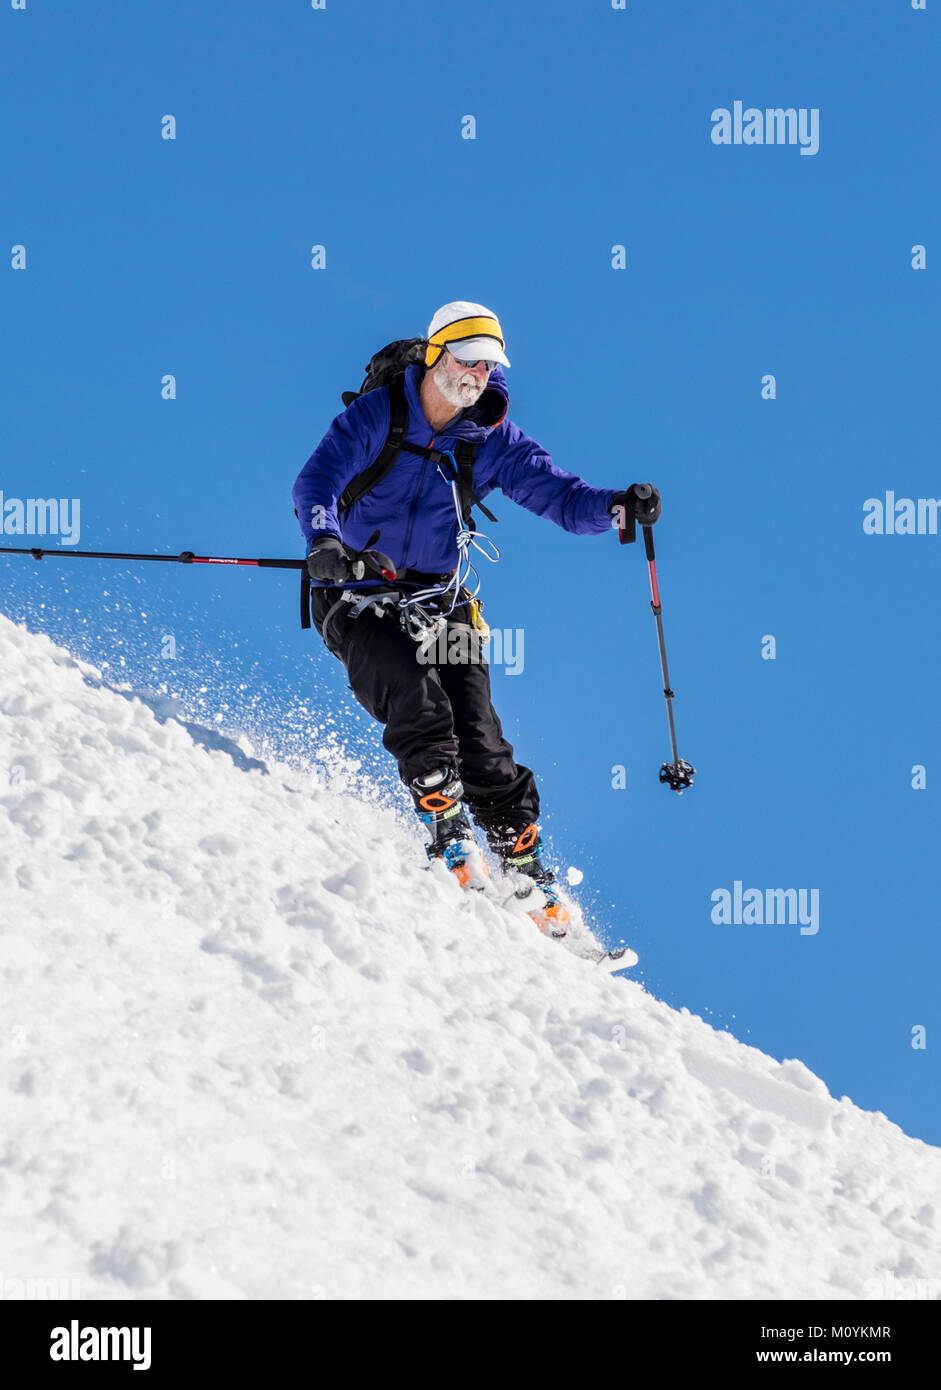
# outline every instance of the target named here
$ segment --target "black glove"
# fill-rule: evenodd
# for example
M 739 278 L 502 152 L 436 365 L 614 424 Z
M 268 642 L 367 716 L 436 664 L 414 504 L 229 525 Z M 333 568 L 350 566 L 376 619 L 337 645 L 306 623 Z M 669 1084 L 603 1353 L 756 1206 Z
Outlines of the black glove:
M 307 570 L 312 579 L 336 585 L 342 585 L 352 579 L 362 579 L 365 567 L 363 563 L 356 553 L 333 535 L 322 535 L 313 540 L 307 558 Z
M 614 494 L 610 512 L 615 513 L 623 506 L 626 520 L 633 519 L 643 525 L 652 526 L 661 516 L 661 499 L 659 491 L 650 484 L 633 484 L 628 490 Z

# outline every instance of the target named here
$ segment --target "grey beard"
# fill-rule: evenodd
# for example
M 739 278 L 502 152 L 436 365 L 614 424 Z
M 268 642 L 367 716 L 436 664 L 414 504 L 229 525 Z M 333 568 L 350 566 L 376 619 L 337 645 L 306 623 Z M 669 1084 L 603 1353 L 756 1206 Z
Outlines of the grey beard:
M 454 381 L 447 374 L 443 361 L 434 368 L 433 378 L 434 384 L 447 401 L 458 409 L 462 409 L 472 405 L 478 400 L 484 389 L 485 383 L 480 385 L 474 377 L 468 377 L 471 389 L 462 388 L 460 384 L 461 379 Z

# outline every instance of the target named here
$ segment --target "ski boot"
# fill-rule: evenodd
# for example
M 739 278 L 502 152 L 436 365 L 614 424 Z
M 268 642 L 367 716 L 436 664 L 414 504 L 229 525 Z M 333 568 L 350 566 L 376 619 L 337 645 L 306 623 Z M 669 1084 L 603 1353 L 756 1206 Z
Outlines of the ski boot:
M 563 939 L 567 934 L 570 922 L 570 915 L 554 886 L 555 874 L 543 861 L 543 846 L 537 824 L 533 823 L 520 832 L 510 828 L 489 833 L 490 844 L 500 861 L 503 870 L 516 884 L 514 896 L 524 901 L 533 898 L 533 905 L 527 908 L 528 914 L 544 934 L 556 939 Z
M 410 787 L 419 819 L 430 828 L 433 839 L 425 848 L 430 861 L 441 860 L 463 888 L 480 890 L 485 886 L 488 876 L 472 827 L 462 806 L 463 787 L 456 771 L 450 768 L 442 768 L 411 780 Z

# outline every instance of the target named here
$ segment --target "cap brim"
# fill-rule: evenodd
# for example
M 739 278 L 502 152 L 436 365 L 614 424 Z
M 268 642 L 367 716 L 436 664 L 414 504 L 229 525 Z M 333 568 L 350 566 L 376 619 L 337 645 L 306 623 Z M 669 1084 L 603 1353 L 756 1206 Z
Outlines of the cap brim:
M 447 348 L 454 356 L 469 360 L 478 360 L 482 359 L 495 361 L 506 367 L 511 366 L 497 339 L 487 336 L 476 337 L 447 343 Z

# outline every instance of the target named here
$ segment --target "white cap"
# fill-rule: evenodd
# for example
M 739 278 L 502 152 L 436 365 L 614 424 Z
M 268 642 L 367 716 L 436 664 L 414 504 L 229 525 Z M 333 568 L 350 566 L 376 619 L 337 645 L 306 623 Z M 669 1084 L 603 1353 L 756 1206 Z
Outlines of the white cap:
M 464 301 L 453 301 L 439 308 L 430 323 L 427 335 L 430 344 L 426 357 L 426 366 L 433 366 L 440 356 L 440 351 L 445 347 L 455 356 L 470 360 L 493 360 L 507 367 L 511 365 L 504 352 L 505 342 L 498 319 L 487 307 L 476 303 Z

